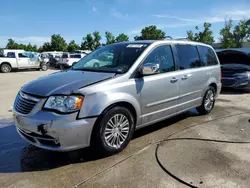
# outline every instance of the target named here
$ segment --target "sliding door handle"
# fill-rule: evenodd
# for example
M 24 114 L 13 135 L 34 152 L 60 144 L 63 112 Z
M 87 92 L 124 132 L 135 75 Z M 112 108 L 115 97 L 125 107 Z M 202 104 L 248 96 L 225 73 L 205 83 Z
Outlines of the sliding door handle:
M 169 81 L 172 83 L 174 83 L 178 81 L 178 78 L 174 77 Z

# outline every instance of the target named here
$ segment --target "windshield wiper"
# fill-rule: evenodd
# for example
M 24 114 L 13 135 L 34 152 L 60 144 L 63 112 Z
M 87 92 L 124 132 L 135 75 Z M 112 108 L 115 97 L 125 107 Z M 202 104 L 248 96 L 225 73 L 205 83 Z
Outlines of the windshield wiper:
M 117 71 L 103 70 L 99 69 L 95 69 L 81 68 L 73 69 L 72 67 L 72 70 L 80 71 L 84 71 L 97 72 L 112 73 L 121 74 L 121 72 Z

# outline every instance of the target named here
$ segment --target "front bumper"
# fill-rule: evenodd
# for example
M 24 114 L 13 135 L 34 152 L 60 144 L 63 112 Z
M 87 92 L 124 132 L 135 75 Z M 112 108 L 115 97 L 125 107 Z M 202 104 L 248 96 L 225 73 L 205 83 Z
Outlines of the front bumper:
M 14 122 L 16 126 L 18 132 L 25 140 L 31 144 L 44 149 L 56 151 L 69 151 L 87 147 L 90 145 L 91 134 L 96 120 L 96 118 L 93 118 L 77 120 L 77 113 L 60 115 L 53 112 L 44 111 L 40 111 L 36 113 L 29 116 L 24 116 L 15 111 L 14 112 Z M 46 134 L 42 134 L 41 126 L 46 130 Z
M 226 78 L 222 77 L 222 87 L 225 88 L 241 89 L 249 89 L 250 87 L 250 79 L 246 79 L 232 78 Z

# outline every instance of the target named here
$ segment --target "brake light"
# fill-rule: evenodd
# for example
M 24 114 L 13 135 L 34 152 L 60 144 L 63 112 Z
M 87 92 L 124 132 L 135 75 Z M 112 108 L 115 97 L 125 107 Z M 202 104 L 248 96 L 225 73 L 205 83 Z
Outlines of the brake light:
M 67 58 L 66 61 L 67 62 L 70 60 Z

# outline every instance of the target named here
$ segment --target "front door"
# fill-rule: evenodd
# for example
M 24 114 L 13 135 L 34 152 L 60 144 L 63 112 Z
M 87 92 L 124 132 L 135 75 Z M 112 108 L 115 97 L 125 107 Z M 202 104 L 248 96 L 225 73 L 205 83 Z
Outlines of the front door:
M 145 76 L 137 80 L 136 81 L 139 86 L 141 86 L 141 111 L 142 115 L 141 118 L 142 122 L 142 126 L 164 119 L 171 115 L 176 113 L 178 108 L 179 86 L 179 73 L 175 71 L 176 68 L 171 47 L 170 45 L 162 45 L 157 47 L 151 51 L 142 64 L 150 63 L 159 64 L 159 73 L 153 75 Z
M 18 63 L 18 67 L 21 68 L 26 68 L 30 67 L 30 61 L 29 57 L 22 53 L 18 53 L 17 61 Z

